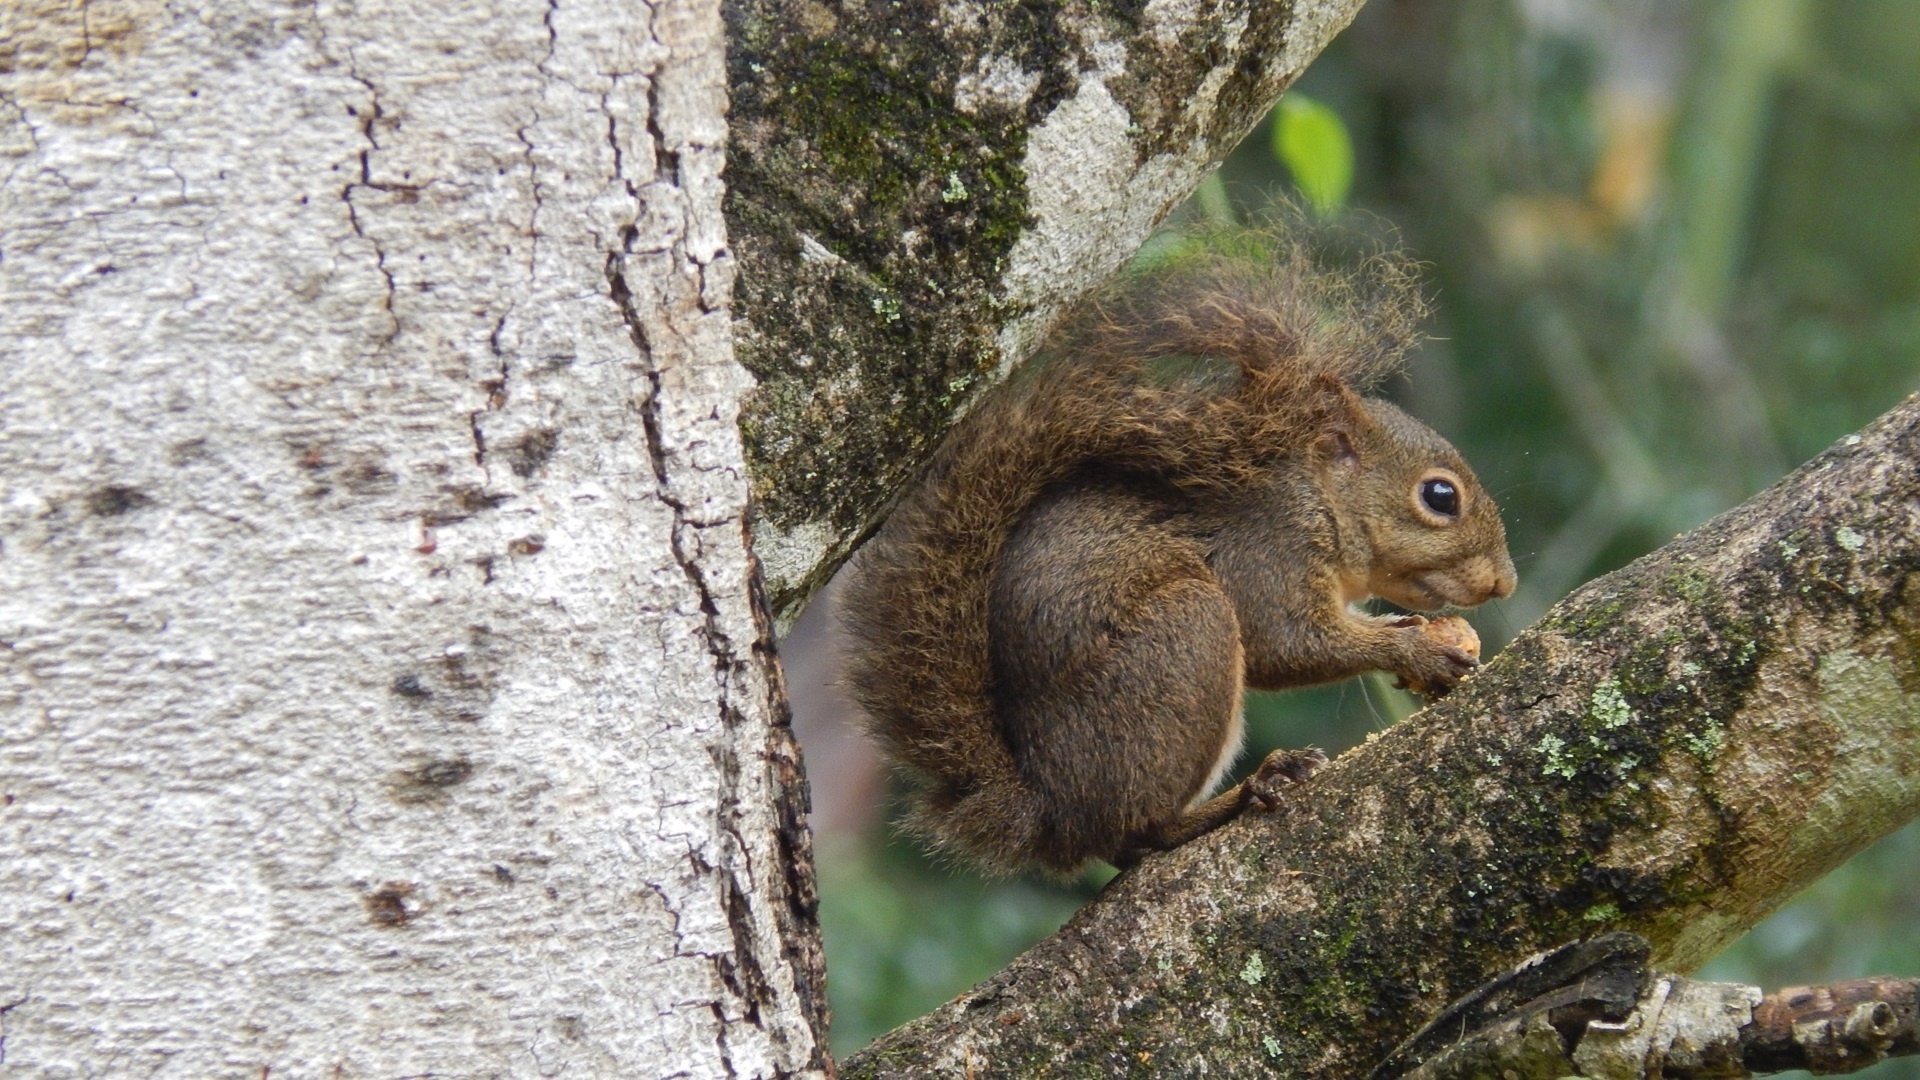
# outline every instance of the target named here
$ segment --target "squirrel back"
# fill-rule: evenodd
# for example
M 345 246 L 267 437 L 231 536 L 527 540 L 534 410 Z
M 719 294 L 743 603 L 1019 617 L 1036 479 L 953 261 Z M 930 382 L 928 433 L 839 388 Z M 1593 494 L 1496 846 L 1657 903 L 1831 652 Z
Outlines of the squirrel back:
M 1065 872 L 1091 856 L 1115 858 L 1112 840 L 1062 846 L 1044 834 L 1062 828 L 1016 757 L 989 641 L 991 584 L 1010 535 L 1044 495 L 1095 483 L 1165 490 L 1173 499 L 1245 500 L 1280 472 L 1305 469 L 1304 458 L 1354 396 L 1397 369 L 1425 312 L 1408 262 L 1378 257 L 1360 275 L 1333 276 L 1296 249 L 1276 258 L 1214 256 L 1127 278 L 1098 295 L 1048 339 L 1035 363 L 989 397 L 947 437 L 918 486 L 903 497 L 879 532 L 857 556 L 842 611 L 852 640 L 844 678 L 886 753 L 918 781 L 906 825 L 938 848 L 1004 872 L 1035 862 Z M 1206 748 L 1200 776 L 1237 749 L 1238 644 L 1233 645 L 1233 748 Z

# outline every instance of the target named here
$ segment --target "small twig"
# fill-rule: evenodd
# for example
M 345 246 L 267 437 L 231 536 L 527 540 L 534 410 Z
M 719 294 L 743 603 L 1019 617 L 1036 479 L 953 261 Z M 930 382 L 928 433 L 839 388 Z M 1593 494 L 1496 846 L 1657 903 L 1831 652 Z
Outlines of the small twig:
M 1916 1002 L 1920 995 L 1920 979 L 1876 977 L 1817 987 L 1791 987 L 1768 995 L 1754 1011 L 1753 1023 L 1742 1031 L 1743 1057 L 1757 1073 L 1801 1069 L 1826 1074 L 1853 1072 L 1882 1058 L 1920 1054 L 1920 1027 L 1916 1023 Z
M 1623 1000 L 1619 984 L 1646 954 L 1630 935 L 1609 935 L 1539 956 L 1467 995 L 1382 1063 L 1372 1080 L 1459 1080 L 1490 1075 L 1517 1080 L 1548 1080 L 1573 1075 L 1600 1080 L 1731 1078 L 1805 1069 L 1828 1075 L 1855 1072 L 1887 1058 L 1920 1053 L 1920 978 L 1877 977 L 1818 987 L 1792 987 L 1767 995 L 1749 985 L 1700 981 L 1642 971 L 1637 990 Z M 1549 985 L 1555 972 L 1567 975 L 1564 985 Z

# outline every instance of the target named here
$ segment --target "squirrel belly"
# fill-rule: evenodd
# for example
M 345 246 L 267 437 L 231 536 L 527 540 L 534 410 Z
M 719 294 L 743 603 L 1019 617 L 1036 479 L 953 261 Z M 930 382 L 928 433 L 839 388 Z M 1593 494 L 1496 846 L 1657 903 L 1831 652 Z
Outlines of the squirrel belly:
M 1473 667 L 1473 657 L 1421 631 L 1419 619 L 1356 615 L 1350 602 L 1372 593 L 1422 611 L 1510 594 L 1515 580 L 1497 508 L 1447 441 L 1395 407 L 1355 393 L 1395 370 L 1423 311 L 1404 264 L 1382 264 L 1368 281 L 1325 278 L 1296 256 L 1271 261 L 1218 257 L 1129 281 L 1101 295 L 1043 346 L 1040 360 L 962 421 L 854 564 L 843 606 L 850 643 L 844 678 L 884 750 L 914 784 L 906 826 L 941 851 L 1000 874 L 1036 867 L 1063 874 L 1096 857 L 1123 865 L 1201 834 L 1249 808 L 1274 806 L 1279 786 L 1305 778 L 1324 758 L 1316 752 L 1275 752 L 1247 782 L 1202 802 L 1238 749 L 1242 689 L 1299 686 L 1378 669 L 1443 690 Z

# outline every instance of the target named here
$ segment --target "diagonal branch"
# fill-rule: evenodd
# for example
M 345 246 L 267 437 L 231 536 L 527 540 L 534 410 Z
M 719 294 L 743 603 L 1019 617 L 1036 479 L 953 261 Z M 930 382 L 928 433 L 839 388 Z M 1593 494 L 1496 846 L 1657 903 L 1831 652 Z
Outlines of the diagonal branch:
M 744 420 L 756 503 L 755 539 L 775 614 L 790 617 L 864 535 L 875 514 L 969 402 L 1023 357 L 1058 312 L 1118 267 L 1266 113 L 1280 94 L 1360 8 L 1361 0 L 1122 3 L 1076 0 L 1042 3 L 794 3 L 783 0 L 726 0 L 732 117 L 728 158 L 728 229 L 738 260 L 738 353 L 761 387 Z
M 1059 932 L 967 995 L 885 1037 L 846 1063 L 847 1076 L 1246 1075 L 1360 1076 L 1443 1006 L 1534 952 L 1613 929 L 1644 935 L 1662 969 L 1689 971 L 1848 856 L 1920 813 L 1920 397 L 1913 397 L 1752 500 L 1624 569 L 1581 587 L 1449 698 L 1336 760 L 1275 816 L 1242 821 L 1125 874 Z

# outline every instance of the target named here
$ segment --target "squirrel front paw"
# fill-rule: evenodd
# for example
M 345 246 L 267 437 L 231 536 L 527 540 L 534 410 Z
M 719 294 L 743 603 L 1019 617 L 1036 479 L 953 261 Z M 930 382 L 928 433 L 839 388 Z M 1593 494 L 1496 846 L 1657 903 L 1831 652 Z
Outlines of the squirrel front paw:
M 1305 781 L 1327 763 L 1328 758 L 1320 749 L 1310 747 L 1297 750 L 1278 749 L 1269 753 L 1258 768 L 1244 783 L 1246 804 L 1249 808 L 1264 812 L 1272 811 L 1280 805 L 1285 790 Z
M 1409 619 L 1398 624 L 1410 636 L 1409 653 L 1404 666 L 1395 672 L 1401 677 L 1398 685 L 1424 697 L 1437 697 L 1450 689 L 1479 664 L 1480 643 L 1476 632 L 1465 620 L 1457 616 L 1443 616 L 1431 620 Z

